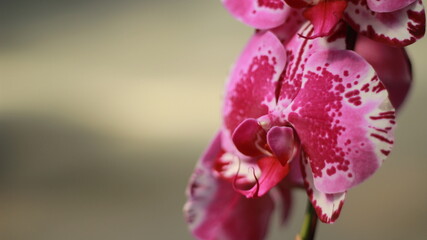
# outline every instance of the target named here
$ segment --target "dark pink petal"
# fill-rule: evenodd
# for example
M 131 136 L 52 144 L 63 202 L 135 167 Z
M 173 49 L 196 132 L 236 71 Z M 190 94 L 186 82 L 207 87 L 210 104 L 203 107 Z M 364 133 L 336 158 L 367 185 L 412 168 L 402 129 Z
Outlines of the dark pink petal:
M 292 127 L 280 126 L 274 126 L 268 131 L 267 136 L 267 143 L 273 154 L 283 166 L 287 164 L 293 157 L 295 153 L 297 148 L 297 144 L 294 135 Z
M 408 95 L 412 80 L 412 74 L 410 61 L 404 48 L 397 48 L 388 46 L 369 39 L 365 37 L 359 36 L 356 46 L 355 51 L 371 64 L 377 73 L 380 79 L 384 84 L 388 91 L 391 102 L 396 109 L 398 109 L 404 101 L 407 96 Z
M 236 190 L 243 194 L 248 198 L 257 197 L 263 196 L 265 194 L 274 187 L 288 174 L 289 170 L 289 164 L 282 166 L 280 162 L 274 157 L 261 157 L 258 161 L 259 168 L 261 172 L 261 175 L 254 184 L 248 185 L 240 186 L 236 184 Z
M 417 40 L 424 36 L 425 32 L 425 14 L 422 2 L 418 0 L 406 7 L 393 12 L 381 13 L 374 12 L 369 9 L 366 0 L 350 0 L 344 15 L 345 20 L 357 31 L 370 38 L 380 42 L 395 46 L 405 46 L 415 42 Z
M 309 162 L 305 157 L 301 162 L 301 166 L 302 174 L 304 178 L 304 184 L 309 198 L 320 220 L 325 223 L 334 223 L 339 216 L 345 200 L 346 192 L 336 193 L 331 194 L 323 193 L 316 189 L 313 179 L 312 170 L 310 166 Z
M 266 134 L 265 130 L 261 127 L 256 119 L 251 118 L 243 121 L 235 130 L 232 136 L 233 141 L 236 147 L 241 153 L 245 155 L 254 157 L 263 154 L 262 150 L 266 142 L 265 136 Z
M 304 186 L 304 180 L 301 171 L 301 163 L 300 165 L 301 157 L 301 147 L 297 148 L 297 152 L 294 157 L 290 164 L 290 171 L 289 173 L 284 180 L 283 184 L 289 187 L 296 188 L 303 188 Z
M 278 184 L 276 189 L 278 190 L 279 199 L 281 208 L 280 223 L 283 225 L 287 223 L 291 214 L 292 209 L 293 199 L 291 191 L 291 188 L 287 185 L 282 183 L 285 181 L 282 181 L 282 182 Z
M 416 1 L 417 0 L 367 0 L 367 3 L 370 9 L 375 12 L 391 12 L 402 9 L 403 8 Z
M 312 38 L 321 37 L 330 35 L 337 24 L 340 20 L 347 5 L 347 0 L 337 0 L 335 1 L 322 1 L 314 6 L 309 8 L 304 12 L 304 16 L 313 24 L 314 28 L 314 33 L 309 37 Z
M 284 120 L 292 124 L 301 141 L 303 150 L 310 161 L 316 188 L 323 193 L 336 193 L 343 192 L 365 180 L 375 172 L 390 152 L 394 139 L 395 113 L 384 86 L 379 80 L 372 67 L 361 57 L 352 51 L 342 50 L 324 51 L 313 54 L 307 62 L 304 73 L 302 87 L 297 96 L 285 112 L 286 117 Z
M 259 29 L 267 29 L 276 27 L 282 24 L 287 16 L 286 15 L 286 11 L 288 7 L 283 0 L 222 0 L 223 4 L 234 17 L 240 21 L 252 27 Z
M 276 104 L 275 93 L 280 75 L 284 69 L 286 62 L 286 53 L 282 44 L 276 36 L 270 32 L 263 32 L 256 34 L 252 37 L 240 56 L 230 76 L 224 103 L 223 113 L 224 119 L 224 138 L 231 140 L 231 134 L 238 125 L 244 120 L 248 118 L 257 118 L 268 113 L 269 108 Z
M 277 184 L 275 189 L 273 190 L 278 189 L 279 193 L 279 200 L 282 209 L 281 213 L 282 213 L 280 220 L 281 220 L 281 224 L 286 224 L 291 214 L 292 209 L 293 197 L 292 199 L 291 189 L 298 188 L 304 188 L 304 179 L 302 174 L 301 165 L 301 149 L 298 147 L 293 159 L 289 164 L 289 168 L 290 170 L 287 176 L 281 182 Z M 272 191 L 272 196 L 274 197 L 273 193 L 276 192 Z M 272 198 L 275 199 L 277 198 Z
M 328 49 L 346 49 L 345 38 L 346 25 L 341 23 L 339 24 L 336 32 L 332 35 L 328 37 L 310 39 L 301 36 L 306 36 L 310 37 L 314 31 L 312 25 L 307 24 L 302 27 L 286 46 L 287 56 L 287 65 L 286 69 L 280 77 L 280 81 L 281 87 L 277 105 L 279 108 L 284 109 L 290 104 L 298 92 L 301 86 L 303 72 L 307 61 L 311 55 L 315 52 Z
M 187 195 L 188 199 L 184 207 L 184 211 L 187 222 L 192 233 L 197 239 L 210 240 L 224 239 L 237 240 L 261 240 L 265 238 L 270 218 L 275 205 L 269 195 L 260 198 L 252 199 L 248 199 L 233 190 L 232 184 L 228 182 L 216 177 L 211 170 L 218 155 L 221 154 L 221 145 L 220 136 L 218 135 L 209 148 L 200 160 L 190 180 L 187 190 Z

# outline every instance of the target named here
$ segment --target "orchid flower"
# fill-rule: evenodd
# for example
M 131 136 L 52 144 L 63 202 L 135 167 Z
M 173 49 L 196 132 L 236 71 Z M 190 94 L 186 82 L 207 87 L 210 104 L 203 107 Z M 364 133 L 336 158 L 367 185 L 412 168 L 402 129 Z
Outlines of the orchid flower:
M 326 36 L 330 35 L 341 19 L 345 20 L 356 31 L 372 39 L 394 46 L 405 46 L 410 44 L 423 37 L 425 30 L 425 13 L 421 0 L 222 0 L 224 5 L 234 17 L 248 25 L 258 29 L 270 29 L 279 26 L 293 18 L 291 7 L 302 10 L 304 17 L 314 25 L 314 33 L 309 36 L 312 38 Z
M 306 37 L 316 33 L 311 25 L 305 25 L 291 38 L 279 36 L 273 31 L 259 31 L 252 37 L 239 58 L 230 76 L 223 111 L 223 127 L 196 167 L 187 190 L 188 201 L 185 206 L 185 213 L 192 233 L 199 239 L 261 239 L 265 237 L 270 216 L 275 206 L 282 205 L 282 220 L 286 219 L 290 209 L 290 186 L 303 185 L 321 221 L 331 224 L 338 218 L 346 196 L 346 191 L 364 181 L 376 171 L 390 152 L 394 140 L 395 114 L 386 89 L 373 68 L 378 69 L 378 74 L 389 78 L 385 85 L 398 86 L 402 82 L 409 85 L 411 77 L 410 66 L 405 52 L 399 50 L 392 53 L 404 66 L 397 79 L 391 78 L 388 69 L 380 64 L 381 58 L 375 59 L 368 53 L 363 53 L 373 63 L 374 68 L 357 53 L 346 49 L 345 28 L 338 26 L 338 30 L 328 37 L 311 39 Z M 386 51 L 374 41 L 357 41 L 356 47 L 369 48 L 379 52 Z M 399 93 L 390 97 L 397 99 L 394 106 L 399 106 L 405 96 Z

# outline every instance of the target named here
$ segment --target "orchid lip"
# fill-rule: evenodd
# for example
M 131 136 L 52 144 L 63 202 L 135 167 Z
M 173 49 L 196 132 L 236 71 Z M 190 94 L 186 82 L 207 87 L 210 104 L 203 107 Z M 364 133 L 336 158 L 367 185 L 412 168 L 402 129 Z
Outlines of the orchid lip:
M 292 126 L 285 125 L 279 126 L 275 126 L 265 129 L 271 125 L 271 119 L 267 115 L 257 119 L 246 119 L 237 127 L 233 133 L 233 141 L 236 147 L 242 154 L 253 157 L 265 156 L 266 157 L 274 157 L 281 163 L 282 167 L 292 160 L 298 147 L 296 134 L 294 134 L 294 130 Z

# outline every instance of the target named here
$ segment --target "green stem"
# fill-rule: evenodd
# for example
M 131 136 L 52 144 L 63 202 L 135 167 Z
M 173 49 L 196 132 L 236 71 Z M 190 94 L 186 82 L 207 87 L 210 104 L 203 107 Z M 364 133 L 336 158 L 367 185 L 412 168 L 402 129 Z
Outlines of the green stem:
M 300 239 L 303 240 L 314 240 L 315 233 L 318 219 L 317 215 L 310 201 L 308 201 L 304 221 L 300 231 Z

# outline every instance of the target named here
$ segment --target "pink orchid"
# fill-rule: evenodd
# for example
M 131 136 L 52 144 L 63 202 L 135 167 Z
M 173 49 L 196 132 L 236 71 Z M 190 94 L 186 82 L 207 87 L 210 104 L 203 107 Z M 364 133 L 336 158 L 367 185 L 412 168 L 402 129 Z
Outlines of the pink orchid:
M 291 200 L 290 187 L 303 184 L 321 222 L 332 223 L 338 218 L 345 199 L 346 191 L 364 181 L 376 171 L 390 152 L 394 139 L 395 115 L 391 101 L 398 108 L 407 94 L 396 91 L 390 91 L 391 103 L 384 85 L 377 76 L 384 77 L 386 88 L 409 87 L 411 78 L 410 63 L 403 49 L 392 49 L 365 38 L 360 38 L 356 44 L 356 51 L 368 59 L 369 63 L 353 51 L 346 50 L 345 27 L 326 38 L 310 39 L 302 36 L 311 36 L 315 30 L 310 26 L 305 26 L 292 38 L 269 31 L 259 31 L 252 37 L 236 63 L 229 80 L 223 113 L 224 117 L 223 127 L 196 167 L 187 190 L 188 201 L 185 206 L 185 213 L 192 233 L 199 239 L 264 239 L 272 210 L 278 205 L 283 205 L 283 221 L 289 213 Z M 401 64 L 400 68 L 391 69 L 394 63 L 386 60 L 391 56 Z
M 394 46 L 405 46 L 410 44 L 421 38 L 425 32 L 425 13 L 421 0 L 222 0 L 224 5 L 231 13 L 235 17 L 246 24 L 258 29 L 271 29 L 293 19 L 293 11 L 289 6 L 303 11 L 303 16 L 314 25 L 314 32 L 310 37 L 318 37 L 327 36 L 331 34 L 338 23 L 343 19 L 354 29 L 358 32 L 372 39 Z

